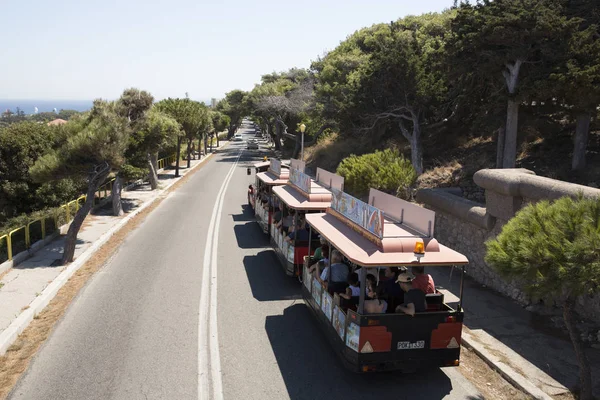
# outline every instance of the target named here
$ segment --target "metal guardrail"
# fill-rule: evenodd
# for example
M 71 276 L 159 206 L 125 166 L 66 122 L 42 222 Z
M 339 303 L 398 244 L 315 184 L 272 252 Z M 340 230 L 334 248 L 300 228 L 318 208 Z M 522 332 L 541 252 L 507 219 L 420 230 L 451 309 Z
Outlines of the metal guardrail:
M 64 216 L 64 224 L 71 222 L 75 215 L 87 198 L 87 195 L 82 195 L 76 199 L 60 206 L 54 214 L 41 217 L 30 221 L 26 224 L 0 236 L 0 263 L 13 259 L 13 255 L 25 250 L 30 249 L 33 243 L 46 238 L 47 234 L 46 223 L 48 219 L 54 222 L 54 226 L 52 231 L 56 231 L 62 224 Z M 94 194 L 94 198 L 93 207 L 108 198 L 112 193 L 112 185 L 115 179 L 114 178 L 100 186 Z M 172 155 L 158 160 L 158 168 L 162 169 L 173 164 L 176 160 L 176 155 Z M 17 237 L 23 229 L 23 238 Z M 36 230 L 36 225 L 39 221 L 39 231 Z M 32 230 L 34 234 L 36 240 L 32 240 Z

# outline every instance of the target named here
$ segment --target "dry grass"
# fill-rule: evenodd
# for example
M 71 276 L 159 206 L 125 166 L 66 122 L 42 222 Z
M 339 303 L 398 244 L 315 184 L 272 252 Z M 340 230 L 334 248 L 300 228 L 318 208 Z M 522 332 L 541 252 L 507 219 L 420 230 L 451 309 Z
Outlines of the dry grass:
M 463 346 L 461 350 L 461 362 L 459 369 L 462 375 L 476 387 L 485 399 L 502 400 L 527 400 L 532 398 L 519 390 L 503 379 L 501 375 L 492 369 L 472 351 Z
M 365 148 L 355 139 L 342 138 L 339 134 L 334 133 L 320 139 L 316 145 L 305 148 L 305 158 L 309 166 L 316 168 L 320 167 L 329 171 L 335 171 L 340 161 L 352 154 L 361 154 L 365 152 Z
M 202 168 L 203 164 L 181 178 L 163 194 L 155 199 L 152 204 L 135 216 L 117 232 L 97 251 L 89 259 L 69 280 L 59 291 L 56 296 L 44 310 L 33 318 L 34 319 L 8 350 L 5 355 L 0 357 L 0 400 L 5 400 L 21 376 L 27 369 L 33 357 L 42 344 L 46 341 L 55 325 L 65 313 L 71 302 L 88 281 L 115 253 L 131 231 L 135 230 L 155 208 L 159 205 L 169 192 L 175 190 L 186 182 L 192 174 Z
M 453 160 L 447 164 L 430 169 L 424 172 L 417 180 L 417 186 L 421 188 L 444 187 L 457 186 L 460 179 L 464 177 L 463 165 L 456 160 Z

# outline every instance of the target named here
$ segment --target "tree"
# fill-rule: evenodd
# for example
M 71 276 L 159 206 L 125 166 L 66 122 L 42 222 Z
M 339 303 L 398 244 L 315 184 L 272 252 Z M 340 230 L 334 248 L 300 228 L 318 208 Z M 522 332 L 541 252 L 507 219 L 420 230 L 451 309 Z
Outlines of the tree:
M 34 182 L 29 173 L 29 168 L 42 156 L 53 149 L 60 141 L 62 136 L 58 127 L 50 127 L 44 124 L 27 121 L 12 124 L 4 128 L 0 128 L 0 222 L 16 216 L 49 207 L 54 207 L 72 199 L 79 194 L 80 187 L 77 183 L 67 179 L 59 182 L 51 182 L 42 184 Z M 58 186 L 61 190 L 52 190 Z
M 563 59 L 550 75 L 551 87 L 551 95 L 567 105 L 570 113 L 576 123 L 572 161 L 572 170 L 583 171 L 586 166 L 586 153 L 591 119 L 600 103 L 600 39 L 600 5 L 594 2 L 582 0 L 570 0 L 567 6 L 567 13 L 573 26 L 573 31 L 568 40 L 568 49 L 565 53 Z
M 30 170 L 30 174 L 34 180 L 41 182 L 60 179 L 66 177 L 79 177 L 85 179 L 87 183 L 86 199 L 83 205 L 76 214 L 67 232 L 62 260 L 62 265 L 73 261 L 77 235 L 85 219 L 93 205 L 95 193 L 104 182 L 112 170 L 118 170 L 124 163 L 124 154 L 127 144 L 129 132 L 128 120 L 119 115 L 117 103 L 96 100 L 90 112 L 72 120 L 64 128 L 70 132 L 66 140 L 58 149 L 54 149 L 37 160 Z
M 296 149 L 300 149 L 300 136 L 298 131 L 294 134 L 286 132 L 289 126 L 297 126 L 314 103 L 314 78 L 304 69 L 293 68 L 285 72 L 268 74 L 262 77 L 262 83 L 256 86 L 246 97 L 247 109 L 253 116 L 262 122 L 263 127 L 273 140 L 276 150 L 281 150 L 283 137 L 296 141 Z
M 358 31 L 322 59 L 312 64 L 318 79 L 317 97 L 326 117 L 338 122 L 341 131 L 350 135 L 369 134 L 374 142 L 379 142 L 389 132 L 399 133 L 410 142 L 411 150 L 411 162 L 419 175 L 423 172 L 422 132 L 424 128 L 430 129 L 442 123 L 453 114 L 447 98 L 448 88 L 446 66 L 443 62 L 446 43 L 451 33 L 450 24 L 455 12 L 449 11 L 441 14 L 436 13 L 408 17 L 386 24 L 379 24 Z
M 486 243 L 487 247 L 486 261 L 498 270 L 500 274 L 518 281 L 528 293 L 539 298 L 553 299 L 562 305 L 564 321 L 568 330 L 580 367 L 581 400 L 592 400 L 592 384 L 590 368 L 581 339 L 576 328 L 575 314 L 578 296 L 596 294 L 600 292 L 600 206 L 600 198 L 586 199 L 582 197 L 575 199 L 564 197 L 552 203 L 545 201 L 527 206 L 505 225 L 497 238 Z
M 67 109 L 61 109 L 56 116 L 56 118 L 58 118 L 69 121 L 73 116 L 81 115 L 81 112 L 75 110 Z
M 210 114 L 212 121 L 214 132 L 217 139 L 217 148 L 219 145 L 219 133 L 226 129 L 230 123 L 230 117 L 218 111 L 212 110 Z M 211 145 L 212 147 L 212 140 Z
M 203 124 L 208 117 L 208 111 L 205 112 L 206 107 L 199 103 L 188 98 L 182 99 L 175 99 L 169 98 L 159 102 L 155 105 L 159 111 L 163 112 L 171 116 L 179 123 L 188 141 L 188 169 L 190 165 L 189 153 L 192 140 L 196 138 L 200 134 Z M 177 150 L 177 157 L 176 172 L 175 176 L 179 176 L 179 161 L 181 157 L 180 153 L 181 141 L 181 135 L 178 139 Z
M 152 106 L 154 99 L 152 95 L 148 92 L 134 88 L 130 88 L 125 90 L 116 103 L 117 114 L 128 121 L 128 133 L 139 131 L 144 125 L 147 112 Z M 135 151 L 126 151 L 125 156 L 125 163 L 121 166 L 121 170 L 117 172 L 111 193 L 113 209 L 113 215 L 118 216 L 123 215 L 122 202 L 122 194 L 123 182 L 129 180 L 138 179 L 145 174 L 140 165 L 134 165 L 135 162 L 129 158 L 134 158 Z M 131 141 L 128 136 L 128 144 L 136 144 Z
M 225 98 L 220 101 L 217 105 L 217 110 L 227 115 L 230 119 L 230 124 L 228 130 L 228 138 L 232 138 L 244 115 L 248 114 L 247 113 L 245 101 L 246 92 L 237 89 L 226 93 Z
M 158 178 L 157 174 L 158 166 L 158 153 L 163 149 L 172 147 L 176 144 L 181 133 L 180 125 L 176 120 L 167 114 L 161 112 L 154 106 L 146 115 L 142 125 L 131 134 L 129 149 L 135 156 L 129 158 L 134 164 L 140 166 L 146 164 L 149 172 L 148 175 L 152 190 L 158 189 Z
M 452 23 L 453 38 L 448 45 L 452 52 L 454 62 L 452 66 L 458 84 L 468 88 L 469 83 L 482 87 L 482 81 L 493 87 L 500 84 L 503 88 L 503 97 L 507 103 L 506 122 L 499 139 L 503 168 L 512 168 L 516 165 L 519 106 L 522 101 L 536 96 L 535 84 L 547 77 L 547 68 L 557 60 L 565 51 L 569 29 L 569 25 L 561 0 L 484 0 L 473 5 L 463 1 L 457 9 L 457 14 Z

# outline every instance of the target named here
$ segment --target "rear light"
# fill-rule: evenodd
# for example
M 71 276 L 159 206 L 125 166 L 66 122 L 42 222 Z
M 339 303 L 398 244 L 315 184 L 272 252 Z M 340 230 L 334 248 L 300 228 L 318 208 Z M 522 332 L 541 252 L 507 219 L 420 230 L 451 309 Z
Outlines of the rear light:
M 445 366 L 458 366 L 460 365 L 460 361 L 457 359 L 455 360 L 449 361 L 445 363 Z
M 378 320 L 372 319 L 368 319 L 368 324 L 369 326 L 378 325 L 380 324 L 380 321 Z
M 449 323 L 457 322 L 456 321 L 456 317 L 454 316 L 449 316 L 446 318 L 446 322 Z
M 362 372 L 367 372 L 376 371 L 376 366 L 372 365 L 364 365 L 362 368 Z

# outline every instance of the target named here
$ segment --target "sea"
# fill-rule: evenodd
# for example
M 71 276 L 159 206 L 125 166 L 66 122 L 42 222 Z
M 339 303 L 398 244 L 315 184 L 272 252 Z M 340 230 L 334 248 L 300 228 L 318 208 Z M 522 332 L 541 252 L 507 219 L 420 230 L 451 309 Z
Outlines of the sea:
M 75 110 L 81 112 L 91 109 L 94 100 L 20 100 L 0 99 L 0 114 L 8 110 L 16 112 L 17 107 L 26 114 L 33 114 L 37 112 L 52 112 L 55 108 L 58 112 L 62 109 Z M 209 99 L 196 100 L 202 102 L 208 105 L 212 104 L 210 99 Z
M 55 108 L 58 112 L 62 109 L 74 110 L 82 112 L 88 110 L 92 107 L 93 101 L 91 100 L 20 100 L 0 99 L 0 113 L 10 110 L 13 112 L 18 108 L 26 114 L 33 114 L 37 112 L 52 112 Z

